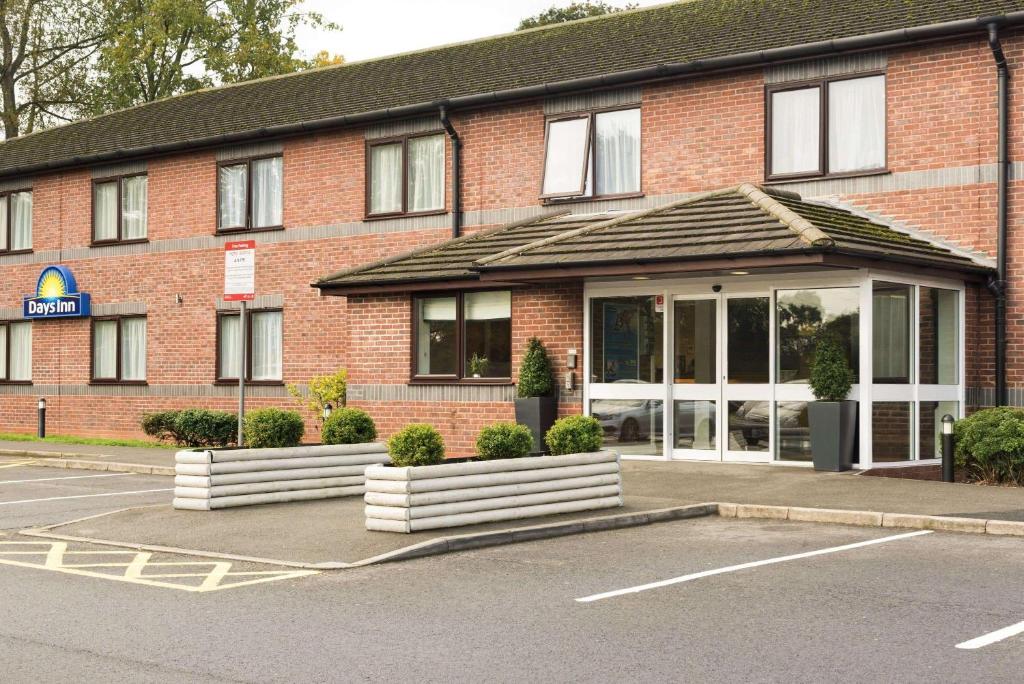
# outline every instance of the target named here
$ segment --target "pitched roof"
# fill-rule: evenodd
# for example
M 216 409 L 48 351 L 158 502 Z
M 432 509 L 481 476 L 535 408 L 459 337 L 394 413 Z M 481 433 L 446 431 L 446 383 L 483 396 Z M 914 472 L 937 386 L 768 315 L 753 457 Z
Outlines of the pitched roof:
M 484 104 L 510 97 L 545 96 L 557 84 L 593 79 L 575 86 L 582 89 L 634 80 L 645 68 L 663 76 L 711 67 L 720 59 L 743 55 L 750 65 L 771 60 L 775 49 L 808 45 L 804 57 L 840 50 L 842 39 L 887 32 L 890 45 L 915 38 L 902 29 L 947 24 L 958 33 L 976 25 L 970 19 L 1024 11 L 1024 0 L 859 0 L 853 3 L 830 0 L 690 0 L 409 53 L 195 92 L 20 137 L 0 144 L 0 176 L 173 151 L 201 145 L 210 145 L 427 112 L 446 100 L 455 105 Z
M 340 291 L 388 286 L 418 287 L 425 283 L 477 280 L 481 277 L 516 280 L 518 271 L 560 271 L 572 267 L 594 268 L 624 265 L 677 264 L 682 272 L 686 263 L 709 259 L 814 254 L 840 255 L 872 261 L 881 260 L 975 273 L 991 271 L 989 266 L 936 242 L 907 234 L 862 215 L 830 205 L 806 201 L 795 193 L 743 184 L 637 212 L 543 217 L 527 222 L 479 233 L 372 264 L 327 276 L 314 285 Z

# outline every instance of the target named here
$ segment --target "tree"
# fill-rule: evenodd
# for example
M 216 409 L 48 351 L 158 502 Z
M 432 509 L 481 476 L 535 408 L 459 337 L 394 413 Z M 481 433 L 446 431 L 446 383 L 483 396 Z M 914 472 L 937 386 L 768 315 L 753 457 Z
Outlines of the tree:
M 13 138 L 61 120 L 67 120 L 82 103 L 82 84 L 92 59 L 105 35 L 105 30 L 99 18 L 97 0 L 0 0 L 0 114 L 5 138 Z
M 520 31 L 528 29 L 613 13 L 636 8 L 637 4 L 628 4 L 622 7 L 613 6 L 602 0 L 585 0 L 581 2 L 574 2 L 565 7 L 553 6 L 547 10 L 536 15 L 522 19 L 516 30 Z

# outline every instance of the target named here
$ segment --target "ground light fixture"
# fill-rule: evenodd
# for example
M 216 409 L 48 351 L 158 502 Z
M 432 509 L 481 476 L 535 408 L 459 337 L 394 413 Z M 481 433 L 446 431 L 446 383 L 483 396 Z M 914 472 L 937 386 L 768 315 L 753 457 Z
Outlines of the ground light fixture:
M 330 418 L 333 410 L 333 406 L 328 402 L 323 409 L 323 418 L 325 421 Z
M 38 410 L 38 423 L 37 434 L 39 438 L 45 438 L 46 434 L 46 423 L 45 425 L 46 407 L 47 403 L 45 397 L 40 397 L 37 404 Z
M 953 433 L 954 425 L 954 419 L 952 415 L 946 413 L 941 420 L 942 448 L 942 473 L 943 481 L 950 483 L 954 481 L 954 439 Z

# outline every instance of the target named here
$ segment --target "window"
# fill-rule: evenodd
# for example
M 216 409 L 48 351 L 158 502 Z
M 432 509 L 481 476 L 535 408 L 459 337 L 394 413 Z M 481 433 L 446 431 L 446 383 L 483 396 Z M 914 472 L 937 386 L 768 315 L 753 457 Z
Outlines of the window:
M 146 377 L 147 320 L 144 316 L 127 316 L 123 317 L 94 318 L 92 322 L 92 381 L 96 383 L 145 383 Z
M 372 216 L 410 214 L 443 211 L 445 206 L 445 134 L 427 134 L 369 143 L 367 156 L 368 160 L 367 214 Z
M 31 190 L 0 193 L 0 253 L 9 252 L 23 252 L 32 250 L 32 194 Z
M 591 300 L 591 381 L 597 383 L 662 383 L 664 369 L 663 344 L 663 304 L 659 306 L 655 296 L 595 298 Z
M 886 164 L 886 83 L 884 74 L 856 78 L 832 79 L 768 90 L 768 178 L 774 178 L 856 173 L 883 169 Z
M 418 297 L 413 300 L 414 318 L 414 378 L 458 379 L 511 379 L 511 291 L 483 291 L 431 297 Z
M 218 167 L 218 232 L 228 232 L 248 230 L 281 228 L 283 224 L 283 191 L 282 187 L 283 169 L 282 156 L 274 156 L 222 163 Z
M 556 199 L 633 194 L 640 192 L 641 117 L 639 108 L 591 113 L 549 120 L 547 124 L 546 145 L 541 198 Z
M 873 289 L 873 382 L 887 384 L 908 384 L 912 382 L 911 373 L 912 364 L 911 341 L 911 307 L 913 300 L 913 286 L 874 281 L 872 285 Z
M 246 381 L 279 384 L 283 379 L 283 353 L 282 332 L 283 312 L 279 310 L 255 310 L 248 313 L 246 331 Z M 217 367 L 217 381 L 237 381 L 241 364 L 240 317 L 238 312 L 218 314 Z
M 920 384 L 954 385 L 958 383 L 959 313 L 959 303 L 957 291 L 920 286 L 919 326 Z
M 777 295 L 777 383 L 806 383 L 809 379 L 816 345 L 820 335 L 831 335 L 837 339 L 856 377 L 859 370 L 859 289 L 854 287 L 841 287 L 793 290 L 778 290 Z
M 32 324 L 28 322 L 0 322 L 0 382 L 15 383 L 26 383 L 31 382 L 32 374 Z
M 146 175 L 142 174 L 93 181 L 93 234 L 93 244 L 140 241 L 147 239 L 147 192 L 148 180 Z

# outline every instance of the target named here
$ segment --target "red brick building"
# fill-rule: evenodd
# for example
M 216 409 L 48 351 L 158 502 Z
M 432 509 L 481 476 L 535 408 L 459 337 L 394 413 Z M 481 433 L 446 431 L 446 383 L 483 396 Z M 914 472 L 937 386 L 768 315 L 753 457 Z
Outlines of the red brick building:
M 1019 231 L 1024 129 L 1020 121 L 1024 2 L 1005 0 L 840 3 L 781 0 L 693 0 L 429 50 L 194 93 L 7 141 L 0 152 L 0 431 L 33 431 L 37 398 L 47 398 L 50 433 L 136 436 L 142 413 L 177 406 L 235 407 L 237 307 L 222 299 L 224 242 L 245 238 L 257 241 L 257 292 L 251 331 L 250 405 L 292 405 L 284 386 L 345 367 L 350 374 L 350 404 L 366 407 L 386 435 L 409 421 L 432 422 L 444 432 L 451 455 L 467 454 L 481 425 L 511 418 L 517 366 L 527 339 L 538 335 L 550 349 L 561 382 L 570 374 L 574 389 L 561 391 L 560 411 L 595 413 L 624 453 L 647 457 L 804 461 L 806 451 L 807 339 L 825 325 L 839 331 L 859 380 L 861 464 L 914 461 L 933 457 L 935 417 L 1001 402 L 1024 404 Z M 52 264 L 65 267 L 91 299 L 91 316 L 27 320 L 23 301 Z M 1006 343 L 996 344 L 1000 170 L 1006 173 Z M 1007 153 L 1000 156 L 1000 58 L 1008 71 Z

